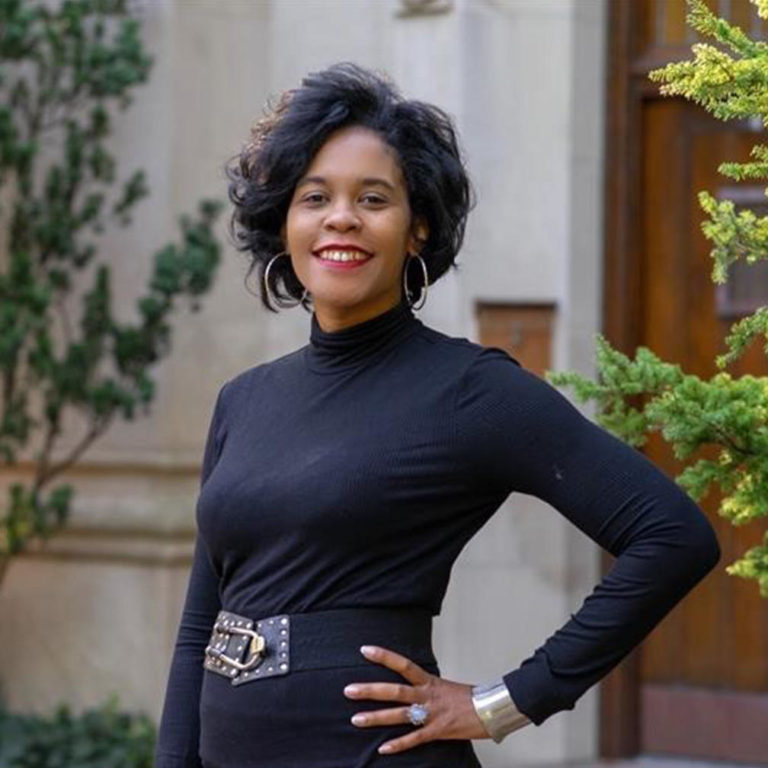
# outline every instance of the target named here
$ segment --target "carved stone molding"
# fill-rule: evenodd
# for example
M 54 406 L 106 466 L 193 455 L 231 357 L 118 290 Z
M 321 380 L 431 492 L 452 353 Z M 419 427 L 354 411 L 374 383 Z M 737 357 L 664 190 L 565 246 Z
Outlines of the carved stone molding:
M 400 0 L 399 5 L 400 7 L 396 14 L 399 17 L 405 17 L 434 15 L 446 13 L 452 10 L 454 5 L 453 0 Z
M 106 530 L 65 530 L 45 541 L 35 540 L 29 543 L 24 552 L 18 555 L 18 561 L 74 561 L 81 563 L 127 564 L 137 566 L 187 566 L 191 563 L 194 547 L 194 535 L 171 535 L 129 534 Z

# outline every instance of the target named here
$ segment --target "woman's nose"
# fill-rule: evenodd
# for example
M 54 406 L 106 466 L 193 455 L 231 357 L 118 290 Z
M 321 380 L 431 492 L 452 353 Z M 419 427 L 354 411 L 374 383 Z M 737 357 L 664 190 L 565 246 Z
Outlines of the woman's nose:
M 326 227 L 339 230 L 347 230 L 360 226 L 360 222 L 359 218 L 351 206 L 346 203 L 341 202 L 336 204 L 326 217 L 325 222 Z

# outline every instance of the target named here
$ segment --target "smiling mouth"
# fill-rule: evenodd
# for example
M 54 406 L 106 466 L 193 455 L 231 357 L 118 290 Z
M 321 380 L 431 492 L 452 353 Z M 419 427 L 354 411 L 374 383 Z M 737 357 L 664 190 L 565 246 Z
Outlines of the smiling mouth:
M 324 262 L 337 264 L 360 263 L 364 262 L 372 258 L 372 255 L 358 250 L 342 250 L 328 249 L 322 251 L 313 253 L 314 256 Z

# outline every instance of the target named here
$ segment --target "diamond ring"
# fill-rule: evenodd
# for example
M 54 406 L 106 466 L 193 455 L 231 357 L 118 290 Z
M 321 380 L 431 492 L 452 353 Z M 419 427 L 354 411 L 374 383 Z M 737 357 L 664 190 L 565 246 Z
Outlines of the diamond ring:
M 414 703 L 407 709 L 407 717 L 412 724 L 416 726 L 422 726 L 426 723 L 429 716 L 429 711 L 426 705 Z

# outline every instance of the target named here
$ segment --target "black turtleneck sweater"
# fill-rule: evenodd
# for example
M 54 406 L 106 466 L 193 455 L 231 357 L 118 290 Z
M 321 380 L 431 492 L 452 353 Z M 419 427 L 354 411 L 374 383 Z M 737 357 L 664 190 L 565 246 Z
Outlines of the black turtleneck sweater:
M 719 560 L 719 548 L 710 523 L 686 494 L 642 454 L 585 418 L 562 394 L 497 347 L 484 348 L 464 338 L 454 338 L 425 326 L 403 301 L 381 315 L 338 332 L 323 332 L 312 315 L 309 344 L 292 353 L 246 370 L 223 385 L 216 400 L 205 448 L 197 510 L 198 538 L 169 680 L 159 738 L 157 768 L 199 767 L 200 708 L 204 649 L 219 608 L 254 617 L 349 607 L 420 607 L 439 614 L 452 565 L 464 546 L 513 491 L 541 498 L 617 559 L 576 613 L 521 664 L 510 658 L 510 671 L 498 670 L 520 710 L 538 726 L 557 711 L 572 709 L 580 696 L 614 667 Z M 526 611 L 524 605 L 498 606 L 498 610 Z

